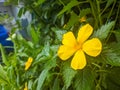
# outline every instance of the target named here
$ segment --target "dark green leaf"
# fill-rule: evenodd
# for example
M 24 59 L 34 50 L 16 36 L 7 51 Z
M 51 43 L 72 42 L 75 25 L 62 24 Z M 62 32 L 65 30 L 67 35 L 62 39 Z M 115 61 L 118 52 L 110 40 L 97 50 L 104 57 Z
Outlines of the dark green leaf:
M 120 69 L 119 67 L 113 67 L 108 69 L 109 73 L 108 73 L 106 78 L 107 90 L 120 90 L 120 78 L 119 80 L 120 76 L 120 71 L 119 73 Z
M 102 14 L 112 3 L 116 0 L 107 0 L 107 3 L 103 11 L 102 10 Z
M 87 68 L 84 69 L 79 71 L 75 77 L 74 84 L 74 86 L 75 90 L 95 90 L 93 89 L 94 83 L 94 78 L 95 80 L 93 72 L 92 73 L 91 69 Z
M 71 15 L 71 16 L 65 28 L 68 29 L 72 27 L 72 25 L 73 27 L 75 23 L 79 21 L 79 18 L 76 13 L 72 12 Z
M 58 14 L 58 16 L 62 14 L 68 10 L 69 10 L 73 7 L 79 4 L 80 3 L 76 0 L 71 0 L 71 2 L 66 5 Z
M 21 17 L 23 15 L 24 9 L 25 8 L 20 8 L 20 9 L 18 13 L 18 17 Z

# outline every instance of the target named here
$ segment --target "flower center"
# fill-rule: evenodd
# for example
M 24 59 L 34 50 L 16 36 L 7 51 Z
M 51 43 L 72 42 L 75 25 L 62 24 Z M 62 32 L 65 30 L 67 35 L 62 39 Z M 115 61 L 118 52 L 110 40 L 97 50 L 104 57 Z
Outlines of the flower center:
M 77 50 L 82 49 L 82 45 L 79 43 L 78 43 L 73 47 Z

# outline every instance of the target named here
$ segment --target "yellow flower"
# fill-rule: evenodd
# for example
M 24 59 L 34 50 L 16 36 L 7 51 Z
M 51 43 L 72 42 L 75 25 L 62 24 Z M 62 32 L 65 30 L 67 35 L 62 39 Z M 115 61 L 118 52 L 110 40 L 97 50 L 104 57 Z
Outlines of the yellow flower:
M 25 64 L 25 70 L 28 70 L 31 65 L 31 64 L 33 60 L 33 58 L 31 57 L 29 57 L 27 62 Z
M 25 85 L 24 90 L 28 90 L 27 83 L 26 81 Z
M 89 40 L 87 40 L 91 34 L 92 34 L 93 30 L 92 26 L 88 24 L 87 24 L 83 26 L 79 29 L 79 30 L 77 39 L 76 40 L 72 32 L 67 32 L 67 33 L 63 35 L 63 37 L 62 44 L 64 44 L 60 46 L 58 52 L 58 56 L 63 60 L 67 60 L 69 58 L 75 53 L 75 54 L 71 62 L 71 67 L 76 70 L 79 69 L 83 69 L 86 65 L 86 60 L 85 53 L 90 56 L 91 56 L 95 57 L 99 55 L 102 49 L 102 45 L 99 39 L 97 38 L 93 38 Z

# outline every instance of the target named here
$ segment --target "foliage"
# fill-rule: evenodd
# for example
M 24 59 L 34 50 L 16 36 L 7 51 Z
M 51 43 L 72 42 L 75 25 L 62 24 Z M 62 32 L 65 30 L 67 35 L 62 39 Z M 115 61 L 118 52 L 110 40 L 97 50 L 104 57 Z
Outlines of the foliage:
M 10 38 L 11 38 L 14 44 L 14 51 L 8 54 L 5 52 L 4 47 L 0 45 L 1 50 L 2 62 L 0 66 L 0 90 L 23 90 L 26 83 L 29 90 L 120 90 L 120 72 L 119 74 L 120 67 L 120 50 L 119 46 L 120 38 L 119 39 L 120 31 L 120 17 L 118 17 L 120 14 L 120 0 L 8 0 L 4 3 L 7 5 L 12 4 L 17 5 L 21 3 L 25 6 L 19 10 L 18 16 L 21 17 L 28 10 L 32 15 L 32 22 L 28 25 L 27 30 L 31 38 L 30 40 L 27 40 L 21 36 L 23 35 L 17 34 L 13 39 L 12 35 L 15 33 L 15 29 L 21 29 L 20 25 L 17 27 L 13 27 Z M 84 69 L 80 70 L 74 70 L 70 67 L 71 57 L 68 61 L 63 61 L 57 56 L 57 52 L 62 40 L 62 37 L 65 32 L 72 31 L 76 35 L 80 26 L 84 25 L 84 24 L 88 23 L 93 26 L 94 30 L 94 34 L 90 37 L 96 37 L 100 39 L 103 45 L 102 49 L 102 53 L 98 56 L 94 58 L 86 55 L 87 57 L 87 65 Z M 30 57 L 34 58 L 32 64 L 28 70 L 24 70 L 26 61 Z M 82 17 L 86 17 L 86 20 L 83 22 L 79 21 Z

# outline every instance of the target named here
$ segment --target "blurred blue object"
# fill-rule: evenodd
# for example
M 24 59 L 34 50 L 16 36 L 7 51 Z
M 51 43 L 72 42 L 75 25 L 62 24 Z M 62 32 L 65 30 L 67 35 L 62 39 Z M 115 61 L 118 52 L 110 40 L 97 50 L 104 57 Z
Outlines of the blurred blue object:
M 9 36 L 7 31 L 2 24 L 1 26 L 0 24 L 0 43 L 4 46 L 13 46 L 13 45 L 12 41 L 5 40 L 9 37 Z M 14 49 L 10 48 L 6 48 L 6 51 L 9 52 Z
M 0 25 L 0 42 L 1 42 L 7 38 L 8 38 L 8 34 L 6 29 L 5 29 L 3 25 Z

